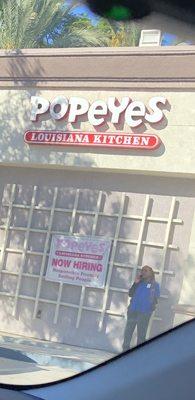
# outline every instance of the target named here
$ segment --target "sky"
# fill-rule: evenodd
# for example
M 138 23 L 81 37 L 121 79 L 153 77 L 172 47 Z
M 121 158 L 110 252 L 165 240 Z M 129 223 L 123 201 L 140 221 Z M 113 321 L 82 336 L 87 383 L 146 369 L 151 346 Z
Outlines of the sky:
M 73 14 L 79 15 L 83 14 L 87 14 L 89 18 L 93 21 L 94 19 L 94 21 L 97 20 L 97 16 L 92 12 L 91 11 L 86 5 L 81 5 L 77 7 L 76 7 L 73 12 Z

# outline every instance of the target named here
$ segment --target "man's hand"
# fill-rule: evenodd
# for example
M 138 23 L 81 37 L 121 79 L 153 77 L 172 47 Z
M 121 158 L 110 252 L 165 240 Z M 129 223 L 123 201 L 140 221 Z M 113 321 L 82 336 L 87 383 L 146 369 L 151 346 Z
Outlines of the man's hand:
M 141 273 L 136 277 L 135 282 L 136 284 L 140 282 L 142 277 Z

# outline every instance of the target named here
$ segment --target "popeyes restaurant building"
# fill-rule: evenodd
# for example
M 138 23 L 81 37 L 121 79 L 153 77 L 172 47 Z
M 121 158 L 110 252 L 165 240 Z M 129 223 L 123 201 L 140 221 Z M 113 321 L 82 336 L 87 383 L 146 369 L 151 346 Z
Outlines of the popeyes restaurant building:
M 195 50 L 193 46 L 174 47 L 103 49 L 98 48 L 49 50 L 25 50 L 18 53 L 0 52 L 1 86 L 0 111 L 0 330 L 8 335 L 18 335 L 74 345 L 111 351 L 120 351 L 123 338 L 128 300 L 128 290 L 140 268 L 147 263 L 155 270 L 156 278 L 161 287 L 161 295 L 158 307 L 150 323 L 148 338 L 153 336 L 195 316 L 195 164 L 194 160 L 195 148 Z

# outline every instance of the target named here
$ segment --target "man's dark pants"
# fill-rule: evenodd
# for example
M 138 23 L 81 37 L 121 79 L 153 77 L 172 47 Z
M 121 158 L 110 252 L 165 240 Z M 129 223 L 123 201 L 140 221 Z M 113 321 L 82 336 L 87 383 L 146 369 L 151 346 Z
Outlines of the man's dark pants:
M 127 321 L 124 335 L 123 350 L 124 351 L 130 348 L 130 342 L 132 338 L 133 333 L 136 327 L 137 327 L 137 346 L 145 341 L 148 327 L 150 318 L 152 314 L 153 313 L 143 313 L 134 311 L 130 311 L 128 308 Z

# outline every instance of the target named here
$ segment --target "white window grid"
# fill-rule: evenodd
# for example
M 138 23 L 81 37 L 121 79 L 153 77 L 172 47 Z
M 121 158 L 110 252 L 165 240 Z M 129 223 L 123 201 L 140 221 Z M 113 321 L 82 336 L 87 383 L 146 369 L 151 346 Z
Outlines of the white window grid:
M 155 270 L 160 285 L 165 274 L 170 277 L 174 276 L 173 270 L 166 270 L 165 265 L 166 256 L 168 250 L 179 251 L 179 247 L 170 243 L 170 233 L 173 225 L 183 224 L 183 220 L 179 218 L 174 218 L 174 213 L 177 199 L 173 196 L 168 217 L 152 217 L 149 212 L 150 203 L 152 199 L 149 195 L 145 195 L 145 202 L 143 211 L 143 215 L 133 215 L 124 213 L 125 197 L 129 193 L 121 193 L 120 209 L 118 213 L 109 213 L 100 211 L 103 192 L 99 191 L 96 210 L 90 211 L 82 210 L 78 209 L 79 196 L 83 189 L 76 189 L 74 203 L 72 209 L 55 207 L 59 188 L 54 188 L 53 201 L 50 207 L 39 205 L 35 206 L 35 201 L 38 187 L 34 186 L 30 205 L 14 203 L 17 185 L 13 184 L 11 188 L 10 200 L 2 205 L 8 208 L 6 222 L 0 229 L 5 231 L 4 240 L 0 248 L 0 273 L 9 275 L 17 276 L 17 282 L 15 294 L 8 292 L 0 291 L 0 296 L 7 296 L 13 299 L 13 316 L 16 316 L 18 304 L 20 299 L 34 301 L 33 319 L 37 317 L 39 303 L 51 304 L 55 306 L 55 313 L 53 323 L 57 324 L 59 316 L 60 307 L 67 307 L 77 309 L 76 329 L 79 327 L 83 311 L 95 312 L 100 314 L 99 321 L 99 330 L 101 331 L 104 321 L 106 315 L 125 318 L 125 314 L 120 312 L 114 311 L 107 307 L 109 292 L 112 291 L 128 294 L 128 289 L 111 286 L 111 280 L 113 268 L 118 267 L 126 269 L 132 269 L 132 283 L 136 275 L 137 271 L 141 266 L 139 262 L 141 249 L 145 246 L 163 250 L 163 260 L 161 264 L 160 270 Z M 113 242 L 108 267 L 107 281 L 104 289 L 102 289 L 103 303 L 103 307 L 92 307 L 84 305 L 86 287 L 81 287 L 79 304 L 61 301 L 62 290 L 65 283 L 59 283 L 57 301 L 40 297 L 42 283 L 45 279 L 44 272 L 46 259 L 49 255 L 49 242 L 52 234 L 64 234 L 75 235 L 73 233 L 76 215 L 80 214 L 94 217 L 92 231 L 91 235 L 96 235 L 96 229 L 99 217 L 117 217 L 117 222 L 115 232 L 111 238 Z M 166 225 L 165 242 L 153 242 L 143 240 L 143 236 L 145 224 L 149 222 L 164 223 Z M 115 262 L 116 245 L 120 242 L 136 246 L 136 259 L 134 267 L 125 263 Z M 122 219 L 128 219 L 141 222 L 140 227 L 139 236 L 137 240 L 127 239 L 119 237 L 121 223 Z M 55 212 L 72 213 L 69 232 L 65 232 L 61 230 L 52 230 L 53 217 Z M 47 229 L 31 228 L 33 210 L 46 211 L 50 212 L 49 224 Z M 47 234 L 43 251 L 36 251 L 28 250 L 28 241 L 31 232 Z M 13 208 L 23 209 L 28 211 L 28 221 L 26 227 L 19 227 L 11 226 L 11 219 Z M 23 272 L 26 258 L 28 255 L 41 256 L 42 260 L 39 274 Z M 8 271 L 4 269 L 5 257 L 6 253 L 22 254 L 20 269 L 19 271 Z M 8 236 L 10 231 L 24 231 L 25 237 L 23 249 L 19 249 L 7 247 L 8 241 Z M 20 293 L 21 282 L 23 277 L 37 279 L 36 296 L 24 295 Z M 150 323 L 149 335 L 153 320 L 161 321 L 160 317 L 154 315 Z M 160 297 L 166 299 L 166 294 Z

